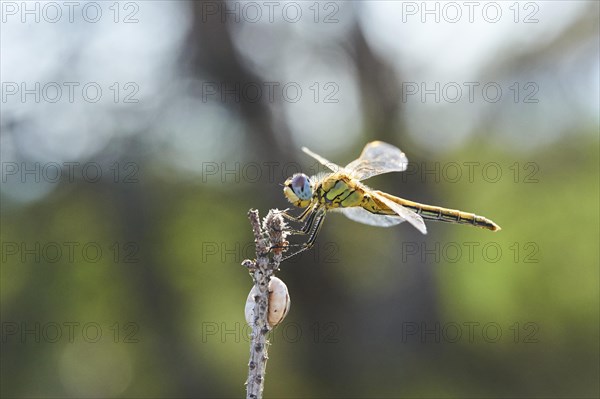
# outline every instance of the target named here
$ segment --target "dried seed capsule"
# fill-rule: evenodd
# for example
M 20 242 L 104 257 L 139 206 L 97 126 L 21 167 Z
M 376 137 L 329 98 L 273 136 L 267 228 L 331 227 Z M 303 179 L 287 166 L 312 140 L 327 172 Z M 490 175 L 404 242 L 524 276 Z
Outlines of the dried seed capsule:
M 283 321 L 290 309 L 290 299 L 287 287 L 283 281 L 276 277 L 272 277 L 269 283 L 268 321 L 269 327 L 273 328 L 274 327 Z M 248 324 L 252 326 L 254 323 L 254 314 L 255 298 L 259 293 L 258 289 L 254 285 L 247 298 L 245 309 L 245 317 Z

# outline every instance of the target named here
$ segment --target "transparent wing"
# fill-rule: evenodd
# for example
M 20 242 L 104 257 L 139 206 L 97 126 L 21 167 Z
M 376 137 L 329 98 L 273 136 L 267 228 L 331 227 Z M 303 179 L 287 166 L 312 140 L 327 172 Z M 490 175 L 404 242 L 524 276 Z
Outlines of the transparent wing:
M 315 159 L 320 163 L 328 168 L 333 171 L 336 172 L 342 171 L 344 168 L 324 158 L 305 147 L 302 147 L 303 152 L 304 152 Z
M 408 165 L 408 160 L 406 156 L 401 150 L 394 146 L 380 141 L 374 141 L 367 144 L 364 148 L 359 158 L 348 164 L 345 168 L 352 178 L 360 180 L 364 180 L 374 176 L 390 172 L 400 172 L 405 171 Z
M 427 230 L 424 221 L 422 217 L 413 211 L 407 208 L 400 205 L 381 195 L 376 191 L 370 191 L 371 195 L 386 205 L 395 212 L 398 216 L 407 221 L 420 231 L 420 232 L 427 235 Z
M 390 227 L 401 223 L 405 221 L 404 219 L 398 216 L 379 215 L 371 213 L 363 208 L 359 207 L 350 207 L 348 208 L 340 208 L 336 209 L 350 219 L 357 222 L 373 226 Z

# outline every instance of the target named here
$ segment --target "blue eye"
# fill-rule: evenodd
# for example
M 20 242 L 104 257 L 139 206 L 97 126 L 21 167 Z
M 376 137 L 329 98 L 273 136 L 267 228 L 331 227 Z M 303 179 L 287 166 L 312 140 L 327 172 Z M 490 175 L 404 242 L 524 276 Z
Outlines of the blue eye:
M 304 174 L 297 174 L 292 177 L 291 184 L 291 188 L 297 197 L 302 200 L 308 200 L 312 198 L 312 190 L 309 178 Z

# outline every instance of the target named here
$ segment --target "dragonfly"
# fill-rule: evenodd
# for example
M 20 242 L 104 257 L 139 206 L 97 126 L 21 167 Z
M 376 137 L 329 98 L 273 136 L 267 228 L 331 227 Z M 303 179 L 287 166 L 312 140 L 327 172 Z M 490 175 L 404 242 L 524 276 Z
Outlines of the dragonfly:
M 301 249 L 286 258 L 296 255 L 312 247 L 323 224 L 326 214 L 330 212 L 339 212 L 354 221 L 373 226 L 390 227 L 406 221 L 422 233 L 427 235 L 427 229 L 424 220 L 463 224 L 494 231 L 502 230 L 499 226 L 488 218 L 471 213 L 410 201 L 366 186 L 362 181 L 381 174 L 405 171 L 408 165 L 408 158 L 399 148 L 381 141 L 372 141 L 365 146 L 359 158 L 342 167 L 303 147 L 303 151 L 332 172 L 322 173 L 310 177 L 302 173 L 296 173 L 285 181 L 283 191 L 288 201 L 298 208 L 305 208 L 299 216 L 294 216 L 286 210 L 281 214 L 289 220 L 302 223 L 301 229 L 293 233 L 308 235 L 308 240 L 301 245 Z

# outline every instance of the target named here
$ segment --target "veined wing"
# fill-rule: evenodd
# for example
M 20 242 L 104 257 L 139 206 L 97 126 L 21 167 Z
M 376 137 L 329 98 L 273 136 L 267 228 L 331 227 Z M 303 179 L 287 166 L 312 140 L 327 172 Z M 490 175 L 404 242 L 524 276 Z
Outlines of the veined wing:
M 388 227 L 396 225 L 401 223 L 406 220 L 399 216 L 383 215 L 374 214 L 368 211 L 361 207 L 349 207 L 347 208 L 340 208 L 332 209 L 332 211 L 338 211 L 343 214 L 350 219 L 357 222 L 373 226 Z
M 393 210 L 398 216 L 407 221 L 419 230 L 422 234 L 427 234 L 427 230 L 423 219 L 420 215 L 411 210 L 404 207 L 381 195 L 376 191 L 370 191 L 370 194 Z
M 304 152 L 315 159 L 320 163 L 328 168 L 334 172 L 338 172 L 343 170 L 344 168 L 332 162 L 313 152 L 307 148 L 306 147 L 302 147 L 303 152 Z
M 349 173 L 351 177 L 360 180 L 364 180 L 374 176 L 390 172 L 400 172 L 405 171 L 408 165 L 408 160 L 405 154 L 398 148 L 390 144 L 379 141 L 374 141 L 367 144 L 364 148 L 359 158 L 348 164 L 345 169 Z

